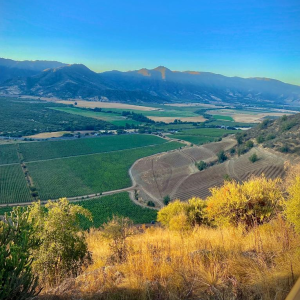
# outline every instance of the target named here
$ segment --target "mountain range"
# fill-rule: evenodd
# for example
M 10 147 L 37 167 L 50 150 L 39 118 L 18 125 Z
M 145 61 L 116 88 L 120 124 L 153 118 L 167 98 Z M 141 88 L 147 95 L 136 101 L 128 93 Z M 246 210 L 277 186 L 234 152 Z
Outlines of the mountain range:
M 53 61 L 16 61 L 5 59 L 0 59 L 0 95 L 29 95 L 67 99 L 72 98 L 80 98 L 88 100 L 146 102 L 167 102 L 174 101 L 197 102 L 220 102 L 234 104 L 247 104 L 264 103 L 285 104 L 300 104 L 300 86 L 293 85 L 269 78 L 251 78 L 229 77 L 207 72 L 186 71 L 184 72 L 174 71 L 162 66 L 150 70 L 145 68 L 140 70 L 124 72 L 114 71 L 99 73 L 94 72 L 82 64 L 74 64 L 70 65 Z

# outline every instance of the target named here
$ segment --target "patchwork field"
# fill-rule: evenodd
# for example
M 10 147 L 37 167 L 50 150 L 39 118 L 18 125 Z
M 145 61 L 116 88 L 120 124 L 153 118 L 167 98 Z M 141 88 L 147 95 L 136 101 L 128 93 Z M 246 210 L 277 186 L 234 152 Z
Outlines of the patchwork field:
M 57 159 L 53 159 L 27 163 L 28 170 L 38 191 L 41 200 L 54 199 L 61 197 L 69 197 L 85 195 L 126 188 L 131 186 L 131 181 L 128 172 L 132 164 L 139 158 L 158 153 L 167 151 L 181 147 L 182 144 L 174 142 L 169 142 L 158 145 L 112 152 Z
M 71 140 L 36 142 L 24 143 L 20 144 L 20 150 L 23 155 L 26 162 L 57 158 L 91 154 L 114 151 L 135 148 L 161 144 L 167 141 L 154 135 L 140 135 L 134 134 L 132 135 L 122 135 L 106 136 L 94 138 L 87 138 Z

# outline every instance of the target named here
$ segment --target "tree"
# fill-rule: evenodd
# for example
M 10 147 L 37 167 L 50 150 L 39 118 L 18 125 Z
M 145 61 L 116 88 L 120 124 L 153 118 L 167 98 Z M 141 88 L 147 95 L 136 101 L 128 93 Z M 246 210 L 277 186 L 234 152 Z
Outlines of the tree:
M 258 160 L 258 157 L 256 153 L 253 153 L 249 158 L 250 162 L 254 163 L 255 162 Z
M 200 162 L 196 164 L 196 165 L 200 171 L 201 171 L 207 168 L 207 163 L 203 161 L 200 161 Z
M 56 202 L 49 201 L 45 206 L 45 210 L 39 202 L 34 203 L 30 211 L 29 217 L 36 231 L 36 236 L 40 239 L 41 243 L 40 247 L 32 253 L 35 258 L 33 263 L 33 267 L 45 285 L 52 286 L 59 283 L 67 277 L 78 275 L 82 268 L 90 259 L 90 254 L 88 252 L 84 234 L 80 228 L 79 223 L 79 216 L 81 215 L 91 220 L 91 215 L 89 211 L 77 205 L 71 205 L 65 197 Z
M 112 220 L 104 224 L 102 228 L 102 237 L 110 241 L 109 247 L 112 251 L 111 260 L 114 262 L 123 262 L 126 260 L 128 252 L 127 238 L 133 234 L 132 226 L 133 222 L 128 218 L 113 216 Z
M 0 300 L 8 300 L 27 299 L 36 295 L 41 291 L 37 289 L 38 277 L 32 273 L 32 250 L 39 246 L 39 240 L 36 238 L 34 229 L 28 221 L 29 208 L 13 208 L 13 209 L 9 216 L 6 212 L 6 214 L 3 221 L 0 221 Z
M 223 162 L 227 160 L 227 156 L 225 154 L 224 150 L 220 150 L 222 151 L 219 151 L 217 155 L 218 159 L 218 162 L 222 163 Z

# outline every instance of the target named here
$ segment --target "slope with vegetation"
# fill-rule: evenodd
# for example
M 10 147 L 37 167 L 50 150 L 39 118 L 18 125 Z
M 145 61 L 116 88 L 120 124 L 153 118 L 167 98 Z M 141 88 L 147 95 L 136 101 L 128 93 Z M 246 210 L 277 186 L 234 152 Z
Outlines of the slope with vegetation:
M 250 139 L 256 140 L 257 143 L 262 144 L 263 147 L 267 147 L 285 153 L 293 153 L 299 155 L 300 153 L 300 138 L 299 134 L 300 128 L 300 114 L 294 114 L 296 115 L 284 116 L 275 120 L 271 120 L 267 119 L 255 127 L 250 130 L 239 136 L 241 144 Z
M 37 203 L 22 211 L 23 215 L 15 208 L 12 214 L 6 216 L 7 222 L 0 222 L 0 251 L 3 258 L 0 262 L 3 276 L 1 293 L 8 299 L 16 299 L 11 296 L 16 292 L 25 298 L 38 293 L 43 288 L 39 299 L 131 299 L 163 299 L 250 300 L 261 299 L 268 300 L 284 300 L 300 274 L 300 262 L 299 258 L 300 244 L 300 201 L 299 197 L 300 181 L 300 169 L 298 165 L 290 170 L 285 180 L 256 177 L 242 183 L 226 182 L 222 187 L 213 189 L 212 194 L 206 201 L 199 198 L 193 198 L 186 202 L 174 201 L 159 211 L 158 216 L 161 226 L 135 228 L 129 219 L 116 216 L 100 227 L 85 233 L 79 227 L 80 216 L 90 219 L 90 213 L 79 206 L 69 204 L 64 198 L 57 202 L 48 202 L 46 211 Z M 21 256 L 23 273 L 19 268 L 12 268 L 20 261 L 11 259 L 10 253 L 16 257 Z M 17 240 L 23 247 L 12 247 Z M 19 218 L 18 224 L 12 221 Z

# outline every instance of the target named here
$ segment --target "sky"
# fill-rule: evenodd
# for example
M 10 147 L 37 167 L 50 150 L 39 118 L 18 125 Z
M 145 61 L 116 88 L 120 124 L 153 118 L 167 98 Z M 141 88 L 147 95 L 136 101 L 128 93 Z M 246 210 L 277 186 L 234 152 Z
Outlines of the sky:
M 53 60 L 69 63 L 82 63 L 97 72 L 112 70 L 119 70 L 123 71 L 140 69 L 145 67 L 150 69 L 162 65 L 172 70 L 184 71 L 188 70 L 212 72 L 230 76 L 274 78 L 289 83 L 300 85 L 300 0 L 150 0 L 53 0 L 49 1 L 37 0 L 0 0 L 0 57 L 9 58 L 16 60 Z

